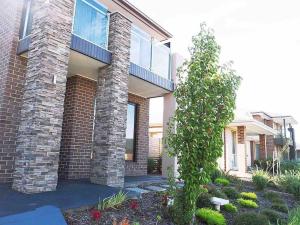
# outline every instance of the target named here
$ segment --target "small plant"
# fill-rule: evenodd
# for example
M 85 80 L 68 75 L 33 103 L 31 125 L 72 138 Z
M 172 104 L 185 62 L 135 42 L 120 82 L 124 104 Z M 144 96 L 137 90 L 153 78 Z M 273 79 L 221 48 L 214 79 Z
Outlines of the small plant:
M 137 210 L 139 206 L 138 203 L 138 201 L 134 199 L 135 200 L 131 200 L 129 204 L 129 207 L 134 210 Z
M 205 222 L 209 225 L 226 225 L 226 221 L 223 215 L 219 212 L 211 209 L 205 208 L 200 208 L 202 209 L 197 209 L 195 215 L 200 219 Z
M 102 215 L 100 211 L 96 209 L 92 209 L 94 210 L 91 210 L 91 218 L 96 221 L 99 221 L 101 219 Z
M 242 192 L 241 194 L 240 192 L 240 197 L 244 199 L 247 199 L 255 201 L 257 200 L 257 195 L 253 192 Z
M 271 208 L 276 210 L 280 212 L 286 213 L 288 212 L 288 208 L 286 204 L 279 203 L 277 202 L 273 202 L 271 206 Z
M 237 179 L 236 183 L 236 187 L 238 191 L 242 191 L 243 190 L 245 185 L 243 180 L 239 179 Z
M 237 207 L 230 203 L 229 204 L 225 204 L 223 207 L 225 211 L 233 213 L 236 213 L 238 211 Z
M 240 198 L 236 200 L 238 201 L 237 202 L 242 206 L 248 208 L 257 208 L 259 207 L 256 202 L 255 202 L 252 200 L 248 200 Z
M 300 223 L 300 207 L 296 208 L 290 211 L 288 215 L 288 225 L 299 225 Z
M 225 187 L 224 186 L 223 191 L 226 195 L 227 197 L 231 199 L 235 199 L 238 198 L 239 193 L 237 192 L 235 188 L 229 187 Z
M 279 199 L 281 199 L 281 198 L 279 194 L 273 191 L 267 191 L 269 192 L 265 192 L 264 197 L 269 200 L 272 201 Z
M 222 186 L 228 186 L 230 183 L 230 181 L 225 178 L 216 178 L 215 180 L 215 184 Z
M 126 194 L 121 191 L 119 193 L 112 196 L 108 198 L 106 198 L 99 202 L 98 207 L 99 210 L 104 210 L 110 208 L 115 208 L 121 205 L 126 199 Z
M 277 212 L 271 209 L 263 209 L 261 212 L 261 214 L 265 215 L 269 220 L 271 223 L 278 224 L 276 223 L 281 224 L 283 221 L 283 219 L 281 215 Z
M 213 196 L 211 194 L 207 193 L 201 193 L 198 198 L 196 203 L 196 207 L 199 208 L 208 208 L 213 207 L 213 205 L 210 200 Z
M 298 171 L 287 171 L 287 172 L 279 177 L 278 182 L 281 188 L 282 189 L 283 189 L 287 192 L 292 194 L 297 198 L 299 199 L 300 197 L 300 172 Z
M 254 184 L 258 191 L 259 190 L 263 190 L 267 187 L 269 180 L 269 178 L 268 173 L 262 170 L 257 170 L 254 174 L 253 173 L 252 180 Z
M 258 213 L 250 212 L 245 212 L 240 214 L 234 218 L 233 225 L 269 225 L 269 221 L 267 217 L 264 215 Z
M 212 188 L 209 193 L 214 197 L 222 198 L 224 199 L 228 199 L 227 195 L 226 194 L 222 192 L 222 190 L 216 188 Z

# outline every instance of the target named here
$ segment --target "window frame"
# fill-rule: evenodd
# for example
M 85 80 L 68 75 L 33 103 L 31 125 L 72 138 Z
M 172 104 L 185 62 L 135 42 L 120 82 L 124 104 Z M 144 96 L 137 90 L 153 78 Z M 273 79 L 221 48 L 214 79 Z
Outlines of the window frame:
M 125 161 L 130 162 L 136 162 L 137 142 L 137 137 L 138 119 L 138 112 L 139 104 L 129 101 L 128 100 L 127 106 L 127 108 L 129 104 L 130 105 L 134 106 L 134 114 L 135 112 L 134 119 L 134 124 L 133 141 L 133 156 L 132 160 L 126 159 L 125 160 Z M 125 145 L 125 155 L 127 150 Z M 126 122 L 126 130 L 127 128 L 127 120 Z M 125 136 L 126 141 L 127 141 L 127 137 Z M 128 114 L 128 109 L 127 112 Z
M 24 0 L 22 12 L 21 22 L 19 34 L 19 40 L 25 39 L 25 38 L 29 36 L 29 35 L 30 34 L 26 35 L 28 27 L 29 27 L 29 22 L 31 21 L 32 24 L 32 19 L 30 18 L 32 15 L 32 8 L 33 0 L 26 0 L 25 2 Z
M 108 49 L 109 35 L 110 16 L 110 13 L 107 9 L 107 13 L 103 12 L 102 10 L 91 4 L 88 1 L 84 0 L 75 0 L 75 2 L 73 12 L 74 12 L 72 22 L 72 27 L 71 31 L 72 35 L 75 35 L 80 38 L 92 44 L 105 49 L 107 50 Z M 104 15 L 105 16 L 107 16 L 106 33 L 106 42 L 105 46 L 101 46 L 79 35 L 74 33 L 74 29 L 75 19 L 76 15 L 77 1 L 81 1 L 98 12 Z M 91 1 L 93 1 L 101 7 L 103 8 L 107 8 L 106 6 L 97 1 L 93 0 Z

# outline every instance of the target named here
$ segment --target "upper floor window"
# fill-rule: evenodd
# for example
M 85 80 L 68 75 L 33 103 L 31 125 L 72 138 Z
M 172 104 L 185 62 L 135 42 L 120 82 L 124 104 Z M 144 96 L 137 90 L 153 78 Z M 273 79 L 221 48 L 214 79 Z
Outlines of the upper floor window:
M 73 24 L 73 33 L 81 38 L 86 40 L 94 44 L 107 49 L 108 37 L 108 10 L 98 2 L 94 0 L 77 0 L 76 3 L 74 19 Z
M 20 29 L 20 39 L 22 39 L 26 37 L 31 33 L 32 21 L 32 0 L 25 0 L 24 3 L 22 15 L 22 19 Z

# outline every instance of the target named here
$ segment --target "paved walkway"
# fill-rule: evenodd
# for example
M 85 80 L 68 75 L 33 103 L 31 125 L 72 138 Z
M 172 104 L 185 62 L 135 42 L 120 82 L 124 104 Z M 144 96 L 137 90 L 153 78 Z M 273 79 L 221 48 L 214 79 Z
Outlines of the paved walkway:
M 91 205 L 97 203 L 101 199 L 108 197 L 120 191 L 120 189 L 101 185 L 92 184 L 87 180 L 72 181 L 68 180 L 69 181 L 60 181 L 56 191 L 29 195 L 20 193 L 15 191 L 10 188 L 10 185 L 0 185 L 0 217 L 24 212 L 33 210 L 39 207 L 52 205 L 61 209 L 77 208 L 83 206 Z M 166 181 L 159 176 L 141 176 L 137 177 L 125 177 L 125 187 L 134 187 L 143 183 L 165 182 Z M 131 195 L 136 193 L 130 192 Z

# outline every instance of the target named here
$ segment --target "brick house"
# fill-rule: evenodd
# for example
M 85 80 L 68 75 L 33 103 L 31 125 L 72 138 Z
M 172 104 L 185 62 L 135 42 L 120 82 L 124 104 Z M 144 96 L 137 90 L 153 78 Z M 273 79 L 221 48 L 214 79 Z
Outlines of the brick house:
M 290 144 L 289 149 L 293 148 L 293 140 L 286 135 L 287 126 L 291 127 L 298 122 L 291 116 L 272 116 L 264 112 L 255 112 L 237 111 L 235 114 L 235 118 L 225 129 L 223 139 L 224 137 L 224 149 L 223 156 L 218 160 L 220 168 L 225 171 L 229 171 L 233 174 L 240 176 L 245 176 L 249 169 L 253 166 L 254 160 L 265 159 L 270 159 L 277 158 L 279 152 L 284 146 L 286 142 L 283 140 L 289 140 Z M 292 159 L 292 156 L 287 158 Z
M 176 59 L 172 59 L 169 40 L 172 35 L 126 0 L 21 0 L 17 1 L 3 0 L 0 13 L 0 133 L 0 183 L 12 183 L 13 189 L 26 193 L 33 193 L 56 190 L 58 179 L 76 179 L 89 178 L 93 183 L 119 187 L 124 185 L 124 175 L 145 175 L 147 171 L 147 160 L 149 145 L 149 98 L 161 96 L 166 97 L 165 104 L 168 106 L 174 88 L 172 67 Z

